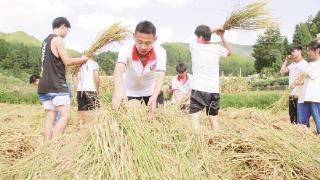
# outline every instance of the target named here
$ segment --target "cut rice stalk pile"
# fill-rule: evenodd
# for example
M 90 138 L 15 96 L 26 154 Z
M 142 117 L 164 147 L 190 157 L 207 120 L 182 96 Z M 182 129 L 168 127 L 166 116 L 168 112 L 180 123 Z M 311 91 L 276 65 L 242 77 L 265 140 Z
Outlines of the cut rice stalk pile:
M 10 128 L 0 123 L 0 128 L 1 126 L 0 133 L 0 168 L 2 163 L 4 164 L 2 165 L 11 165 L 15 162 L 27 156 L 32 152 L 34 151 L 35 142 L 32 142 L 30 136 L 25 133 L 22 129 L 16 128 Z
M 4 174 L 9 177 L 32 179 L 190 179 L 194 178 L 201 179 L 318 179 L 320 168 L 320 147 L 319 138 L 307 129 L 292 125 L 288 122 L 279 119 L 265 112 L 254 109 L 228 109 L 220 113 L 220 121 L 224 131 L 195 133 L 187 127 L 188 118 L 178 111 L 179 107 L 173 106 L 159 107 L 154 120 L 148 119 L 147 107 L 143 106 L 132 109 L 123 107 L 120 112 L 113 112 L 109 106 L 101 107 L 98 118 L 87 128 L 83 128 L 69 135 L 65 135 L 60 139 L 54 140 L 12 166 L 8 168 L 0 170 L 0 174 Z

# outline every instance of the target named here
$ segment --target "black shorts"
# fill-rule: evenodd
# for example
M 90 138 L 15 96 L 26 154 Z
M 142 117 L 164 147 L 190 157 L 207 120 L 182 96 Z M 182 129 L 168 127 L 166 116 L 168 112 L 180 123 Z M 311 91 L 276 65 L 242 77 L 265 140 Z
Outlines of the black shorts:
M 129 96 L 127 97 L 128 99 L 128 101 L 135 99 L 141 101 L 145 103 L 145 105 L 147 105 L 150 97 L 152 96 L 133 97 Z M 157 98 L 157 105 L 165 104 L 164 103 L 164 99 L 163 92 L 161 91 Z
M 189 113 L 191 114 L 196 113 L 200 111 L 205 107 L 206 109 L 206 114 L 209 115 L 214 116 L 218 115 L 218 112 L 220 108 L 220 94 L 218 93 L 210 93 L 201 91 L 193 90 L 192 91 L 190 101 Z
M 84 111 L 93 110 L 100 107 L 100 103 L 98 99 L 97 94 L 95 91 L 77 91 L 77 97 L 78 107 L 78 111 Z

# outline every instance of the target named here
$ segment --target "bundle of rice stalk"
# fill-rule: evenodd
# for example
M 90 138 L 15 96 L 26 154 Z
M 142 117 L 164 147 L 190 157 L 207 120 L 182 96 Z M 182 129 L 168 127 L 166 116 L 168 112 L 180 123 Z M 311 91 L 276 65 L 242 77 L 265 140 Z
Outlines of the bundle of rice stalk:
M 230 75 L 230 77 L 223 79 L 222 78 L 221 85 L 221 92 L 226 93 L 231 93 L 248 92 L 250 88 L 250 86 L 248 82 L 247 82 L 245 78 L 241 77 L 231 77 Z
M 275 20 L 267 10 L 266 6 L 268 1 L 264 0 L 257 0 L 252 2 L 244 7 L 240 7 L 233 10 L 225 22 L 223 26 L 224 31 L 225 30 L 236 29 L 249 30 L 253 30 L 266 29 L 271 27 L 275 25 L 276 24 Z
M 122 25 L 121 23 L 117 22 L 112 25 L 107 29 L 101 32 L 99 36 L 89 49 L 85 51 L 85 54 L 86 56 L 91 58 L 97 51 L 108 44 L 115 42 L 120 42 L 126 39 L 130 33 L 130 32 L 128 29 L 128 27 Z M 81 66 L 82 65 L 77 65 L 73 67 L 72 67 L 71 71 L 72 75 L 75 75 L 79 70 Z
M 286 92 L 282 95 L 280 99 L 271 106 L 271 110 L 272 114 L 277 114 L 283 109 L 288 106 L 288 98 L 290 94 L 290 92 L 288 91 Z M 307 77 L 307 75 L 303 73 L 304 74 L 300 74 L 296 80 L 299 81 L 300 81 L 301 85 L 300 86 L 296 86 L 298 87 L 296 91 L 295 92 L 296 94 L 300 94 L 301 91 L 303 86 L 302 85 L 304 81 Z
M 288 105 L 289 99 L 288 99 L 291 92 L 289 91 L 285 91 L 278 101 L 277 101 L 270 106 L 270 110 L 272 114 L 276 115 L 277 114 L 282 110 L 288 107 Z
M 320 151 L 319 138 L 309 131 L 276 118 L 267 112 L 254 109 L 233 109 L 223 110 L 220 117 L 224 131 L 199 134 L 188 131 L 186 127 L 187 118 L 178 111 L 179 107 L 171 106 L 157 109 L 155 120 L 148 119 L 146 105 L 135 109 L 122 108 L 120 112 L 113 112 L 109 103 L 99 112 L 99 116 L 88 129 L 77 130 L 70 134 L 64 134 L 60 140 L 54 140 L 12 166 L 0 170 L 1 175 L 6 175 L 7 179 L 191 179 L 195 177 L 199 179 L 319 179 L 320 163 L 319 157 Z

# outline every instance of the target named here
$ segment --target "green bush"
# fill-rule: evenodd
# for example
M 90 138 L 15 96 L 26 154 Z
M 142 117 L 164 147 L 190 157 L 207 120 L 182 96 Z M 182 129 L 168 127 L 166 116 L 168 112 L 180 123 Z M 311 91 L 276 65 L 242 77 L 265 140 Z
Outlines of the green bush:
M 265 79 L 261 79 L 255 80 L 250 83 L 251 87 L 255 88 L 258 87 L 265 87 L 277 85 L 288 85 L 288 77 L 278 77 L 280 78 Z
M 225 58 L 221 58 L 221 59 L 219 62 L 220 71 L 222 74 L 222 71 L 224 75 L 243 76 L 247 76 L 255 73 L 254 63 L 254 59 L 253 59 L 249 57 L 243 57 L 239 55 L 233 54 L 229 57 Z
M 282 91 L 249 91 L 251 92 L 246 92 L 234 94 L 222 94 L 220 104 L 221 108 L 233 107 L 236 108 L 251 107 L 255 107 L 260 109 L 264 109 L 269 107 L 280 98 L 283 93 Z
M 26 80 L 30 78 L 28 77 L 27 79 L 26 76 L 23 80 L 14 76 L 10 71 L 6 70 L 0 69 L 1 73 L 0 74 L 0 83 L 1 85 L 10 84 L 19 85 L 23 85 L 28 81 Z
M 38 104 L 39 102 L 38 98 L 36 93 L 28 92 L 11 91 L 6 91 L 2 89 L 0 89 L 0 103 L 20 104 Z
M 266 108 L 278 100 L 283 93 L 282 91 L 248 91 L 250 92 L 232 93 L 229 94 L 225 93 L 221 94 L 221 108 L 233 107 L 237 108 L 248 107 L 254 107 L 262 109 Z M 9 91 L 3 90 L 5 89 L 0 89 L 0 103 L 21 104 L 38 104 L 40 103 L 38 99 L 37 94 L 34 92 Z M 112 99 L 112 94 L 104 92 L 99 96 L 100 100 L 106 103 L 111 103 Z

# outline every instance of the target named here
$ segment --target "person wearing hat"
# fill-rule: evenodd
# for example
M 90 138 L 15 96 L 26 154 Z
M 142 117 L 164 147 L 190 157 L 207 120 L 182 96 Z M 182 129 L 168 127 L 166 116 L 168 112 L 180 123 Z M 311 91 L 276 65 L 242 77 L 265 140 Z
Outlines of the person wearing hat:
M 295 81 L 302 72 L 306 67 L 309 63 L 307 61 L 303 59 L 302 54 L 303 50 L 302 46 L 298 45 L 296 45 L 291 48 L 282 65 L 280 71 L 281 74 L 288 74 L 289 76 L 289 82 L 288 89 L 292 89 L 291 93 L 289 97 L 289 115 L 291 123 L 296 124 L 297 122 L 297 104 L 299 96 L 299 90 L 298 86 L 295 86 L 294 83 Z

